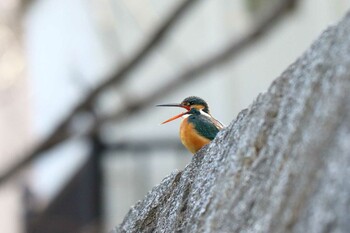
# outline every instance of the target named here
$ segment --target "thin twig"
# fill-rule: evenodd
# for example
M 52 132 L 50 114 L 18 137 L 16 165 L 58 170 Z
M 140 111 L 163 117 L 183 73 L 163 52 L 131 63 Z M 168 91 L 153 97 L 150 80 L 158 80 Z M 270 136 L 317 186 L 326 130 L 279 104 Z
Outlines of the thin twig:
M 184 0 L 164 21 L 161 25 L 144 45 L 136 54 L 135 57 L 125 64 L 109 78 L 89 93 L 87 97 L 70 112 L 55 128 L 49 136 L 29 153 L 19 162 L 7 170 L 0 178 L 0 184 L 4 182 L 29 163 L 38 157 L 44 152 L 59 144 L 73 136 L 69 126 L 70 126 L 72 120 L 76 115 L 82 111 L 89 111 L 97 96 L 108 87 L 115 84 L 123 81 L 131 71 L 143 61 L 151 51 L 158 47 L 173 27 L 181 18 L 198 0 Z
M 118 120 L 129 114 L 133 114 L 147 107 L 156 100 L 168 94 L 172 91 L 179 88 L 181 86 L 200 77 L 204 73 L 209 71 L 215 67 L 222 64 L 227 61 L 232 61 L 241 52 L 259 39 L 271 29 L 275 25 L 279 22 L 278 20 L 285 14 L 291 4 L 292 4 L 298 0 L 283 0 L 273 9 L 271 13 L 267 15 L 265 19 L 261 20 L 260 23 L 245 36 L 237 42 L 233 42 L 216 54 L 199 63 L 199 64 L 176 77 L 167 79 L 172 81 L 170 81 L 148 96 L 144 96 L 138 100 L 134 100 L 126 105 L 117 112 L 100 118 L 97 123 L 102 124 L 107 122 Z M 96 125 L 96 127 L 93 131 L 98 129 L 100 125 Z
M 272 10 L 271 14 L 264 19 L 249 33 L 237 42 L 231 44 L 220 52 L 199 64 L 171 81 L 150 95 L 129 103 L 122 109 L 116 113 L 99 119 L 89 134 L 93 134 L 97 132 L 100 126 L 107 121 L 116 120 L 120 119 L 126 115 L 132 114 L 139 111 L 148 106 L 157 99 L 167 94 L 187 82 L 195 79 L 205 72 L 220 64 L 232 59 L 241 52 L 259 39 L 275 25 L 282 16 L 284 16 L 289 6 L 298 0 L 284 0 Z M 160 38 L 153 36 L 151 42 L 146 45 L 139 54 L 140 58 L 136 57 L 118 72 L 90 93 L 84 101 L 75 108 L 62 122 L 45 141 L 36 148 L 27 156 L 3 174 L 0 178 L 0 184 L 6 181 L 12 176 L 29 163 L 38 157 L 44 152 L 75 135 L 69 131 L 69 125 L 74 116 L 83 110 L 89 109 L 97 95 L 106 88 L 120 80 L 124 79 L 127 74 L 145 58 L 148 53 L 159 43 L 171 26 L 176 22 L 178 17 L 184 13 L 186 9 L 190 5 L 189 2 L 193 3 L 196 0 L 189 0 L 182 5 L 171 15 L 176 18 L 168 17 L 168 23 L 163 23 L 163 30 L 158 30 L 157 34 Z

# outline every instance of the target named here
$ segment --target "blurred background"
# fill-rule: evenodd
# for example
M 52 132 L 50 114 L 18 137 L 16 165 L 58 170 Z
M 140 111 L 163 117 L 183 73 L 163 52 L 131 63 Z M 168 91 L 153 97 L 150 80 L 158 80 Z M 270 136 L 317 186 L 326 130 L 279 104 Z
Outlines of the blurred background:
M 167 29 L 164 37 L 160 36 L 143 59 L 121 75 L 120 70 L 140 55 L 145 45 L 157 36 L 157 32 L 184 1 L 167 0 L 0 0 L 0 175 L 11 173 L 6 179 L 0 179 L 0 231 L 9 233 L 26 232 L 107 232 L 122 221 L 129 208 L 140 199 L 166 176 L 176 169 L 181 170 L 191 161 L 192 155 L 181 146 L 178 137 L 179 120 L 165 125 L 159 123 L 180 112 L 180 109 L 154 108 L 156 104 L 181 102 L 185 97 L 193 95 L 200 96 L 208 102 L 213 116 L 227 125 L 262 92 L 266 91 L 271 82 L 309 47 L 312 42 L 328 26 L 337 22 L 350 7 L 349 0 L 313 0 L 291 1 L 284 16 L 278 18 L 276 24 L 254 43 L 202 73 L 192 80 L 180 79 L 184 74 L 219 53 L 227 51 L 228 47 L 243 40 L 282 0 L 204 0 L 189 4 L 186 8 Z M 107 82 L 114 77 L 115 82 Z M 168 84 L 171 88 L 163 90 Z

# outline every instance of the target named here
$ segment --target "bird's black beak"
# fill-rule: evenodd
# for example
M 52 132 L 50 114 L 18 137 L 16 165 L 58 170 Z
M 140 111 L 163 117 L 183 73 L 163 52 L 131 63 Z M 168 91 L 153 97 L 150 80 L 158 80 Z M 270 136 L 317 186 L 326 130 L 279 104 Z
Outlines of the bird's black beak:
M 186 106 L 180 103 L 181 104 L 176 103 L 174 104 L 165 104 L 155 105 L 158 107 L 179 107 L 184 108 L 189 111 L 190 110 L 190 106 Z
M 190 108 L 181 104 L 162 104 L 158 105 L 155 106 L 159 107 L 178 107 L 185 108 L 187 111 L 173 117 L 161 123 L 162 124 L 164 124 L 179 118 L 186 114 L 187 114 L 190 109 Z
M 180 104 L 161 104 L 159 105 L 155 105 L 158 107 L 184 107 Z

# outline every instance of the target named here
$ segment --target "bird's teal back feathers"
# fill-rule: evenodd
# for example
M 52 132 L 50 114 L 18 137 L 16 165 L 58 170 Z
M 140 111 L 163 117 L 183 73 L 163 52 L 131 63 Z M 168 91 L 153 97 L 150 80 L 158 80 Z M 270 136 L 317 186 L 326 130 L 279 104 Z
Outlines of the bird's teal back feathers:
M 195 130 L 202 136 L 210 140 L 213 140 L 219 131 L 219 130 L 215 125 L 210 119 L 210 118 L 204 115 L 200 114 L 200 112 L 199 111 L 195 109 L 191 109 L 190 113 L 192 114 L 188 117 L 188 122 L 192 124 L 193 124 Z

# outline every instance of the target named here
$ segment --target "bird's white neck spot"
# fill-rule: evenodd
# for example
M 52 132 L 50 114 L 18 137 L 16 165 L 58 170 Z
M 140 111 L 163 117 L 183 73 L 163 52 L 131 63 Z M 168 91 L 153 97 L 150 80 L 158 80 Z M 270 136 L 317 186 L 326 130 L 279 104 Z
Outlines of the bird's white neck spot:
M 200 114 L 204 115 L 210 118 L 211 118 L 211 115 L 205 112 L 201 109 L 199 110 L 200 112 Z

